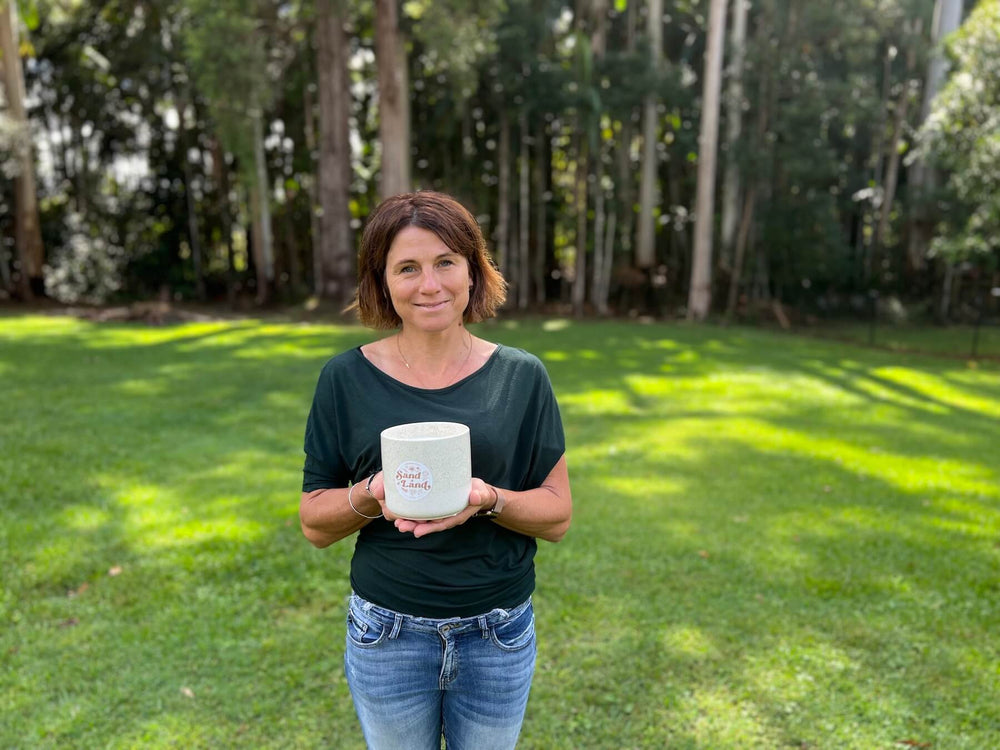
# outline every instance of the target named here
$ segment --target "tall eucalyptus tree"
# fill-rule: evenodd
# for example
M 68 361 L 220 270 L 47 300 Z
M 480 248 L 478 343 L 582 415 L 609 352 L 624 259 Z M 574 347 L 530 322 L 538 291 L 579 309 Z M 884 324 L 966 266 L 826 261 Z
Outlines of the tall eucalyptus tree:
M 354 242 L 350 222 L 351 149 L 349 140 L 351 101 L 348 74 L 350 51 L 349 41 L 345 26 L 347 13 L 344 0 L 316 0 L 316 69 L 318 82 L 320 127 L 318 177 L 318 236 L 313 238 L 314 266 L 314 290 L 317 296 L 327 298 L 338 304 L 347 304 L 354 288 L 353 277 Z
M 381 148 L 380 186 L 379 191 L 382 199 L 411 190 L 409 82 L 407 56 L 399 25 L 398 0 L 375 0 L 375 50 L 378 75 L 379 105 L 379 137 Z
M 0 64 L 3 72 L 4 89 L 9 116 L 17 133 L 14 141 L 16 171 L 14 176 L 15 196 L 15 250 L 20 264 L 19 294 L 27 300 L 43 290 L 44 249 L 41 236 L 31 132 L 25 105 L 25 86 L 19 39 L 20 23 L 16 0 L 7 0 L 0 3 Z M 0 258 L 0 263 L 6 264 L 6 259 Z
M 694 249 L 688 306 L 688 319 L 704 320 L 710 311 L 711 301 L 712 241 L 714 218 L 715 172 L 720 103 L 722 57 L 726 18 L 726 0 L 710 0 L 707 47 L 705 55 L 701 119 L 701 133 L 699 141 L 697 195 Z
M 635 263 L 638 268 L 647 269 L 655 264 L 655 225 L 654 208 L 658 201 L 659 185 L 657 163 L 658 107 L 659 103 L 655 93 L 648 93 L 643 106 L 642 123 L 642 149 L 638 228 Z M 648 0 L 647 35 L 650 58 L 650 66 L 655 72 L 661 68 L 662 52 L 663 0 Z
M 907 250 L 909 263 L 912 269 L 920 270 L 925 267 L 927 253 L 937 215 L 929 201 L 936 188 L 936 174 L 918 157 L 909 167 L 909 177 L 911 189 L 916 199 L 910 215 Z M 942 42 L 959 27 L 963 14 L 963 0 L 935 0 L 931 34 L 932 52 L 928 61 L 920 115 L 920 124 L 925 123 L 931 112 L 934 101 L 945 81 L 950 65 Z M 948 277 L 946 286 L 950 286 L 950 279 L 953 269 L 949 264 L 946 269 Z
M 725 107 L 726 121 L 726 155 L 722 195 L 722 209 L 720 235 L 720 265 L 732 273 L 732 258 L 736 242 L 741 202 L 741 183 L 738 159 L 738 151 L 742 129 L 744 99 L 743 84 L 746 49 L 747 19 L 751 0 L 732 0 L 732 22 L 729 44 L 729 61 L 727 72 Z

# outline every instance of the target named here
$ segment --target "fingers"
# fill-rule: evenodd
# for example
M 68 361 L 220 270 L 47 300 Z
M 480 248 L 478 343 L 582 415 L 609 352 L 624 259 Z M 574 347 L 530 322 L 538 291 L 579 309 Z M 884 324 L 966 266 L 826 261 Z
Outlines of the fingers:
M 425 521 L 397 518 L 394 523 L 398 531 L 405 533 L 412 533 L 417 538 L 458 526 L 462 524 L 477 513 L 476 505 L 471 505 L 456 515 L 445 518 Z
M 386 510 L 384 500 L 384 490 L 380 473 L 372 483 L 372 492 L 376 494 L 376 488 L 382 492 L 380 500 L 386 519 L 393 521 L 398 531 L 405 533 L 411 533 L 417 538 L 448 529 L 464 523 L 478 512 L 480 506 L 488 502 L 493 497 L 492 492 L 488 485 L 480 479 L 473 477 L 469 497 L 469 504 L 464 510 L 453 516 L 447 518 L 423 521 L 401 518 L 393 515 Z
M 382 470 L 374 474 L 369 482 L 366 483 L 366 491 L 375 499 L 382 503 L 385 499 L 384 476 Z
M 472 482 L 472 488 L 470 492 L 469 505 L 481 505 L 487 502 L 493 496 L 488 486 L 485 482 L 475 477 Z
M 412 520 L 400 518 L 394 519 L 394 523 L 398 531 L 406 533 L 411 532 L 419 525 L 418 522 Z

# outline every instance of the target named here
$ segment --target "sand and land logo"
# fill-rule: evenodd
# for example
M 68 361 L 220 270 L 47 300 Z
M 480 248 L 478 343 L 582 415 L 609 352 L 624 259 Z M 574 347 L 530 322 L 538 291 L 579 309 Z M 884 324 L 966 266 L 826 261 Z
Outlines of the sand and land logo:
M 419 500 L 426 496 L 431 490 L 433 483 L 433 478 L 429 469 L 424 465 L 415 461 L 407 461 L 400 464 L 395 473 L 395 483 L 400 495 L 409 500 Z

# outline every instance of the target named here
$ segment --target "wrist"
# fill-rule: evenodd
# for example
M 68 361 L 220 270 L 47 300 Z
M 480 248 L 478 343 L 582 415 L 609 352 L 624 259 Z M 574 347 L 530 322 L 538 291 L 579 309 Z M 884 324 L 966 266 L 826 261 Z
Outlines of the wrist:
M 360 510 L 355 504 L 355 502 L 352 496 L 355 488 L 359 483 L 351 484 L 348 490 L 348 503 L 353 511 L 359 516 L 366 519 L 372 520 L 382 516 L 380 503 L 378 506 L 378 515 L 371 515 Z M 369 490 L 367 493 L 371 499 L 377 503 L 377 499 Z M 359 497 L 358 501 L 359 503 L 363 500 Z M 369 510 L 367 507 L 365 510 Z
M 495 487 L 491 485 L 487 485 L 493 493 L 494 497 L 492 505 L 479 511 L 476 515 L 492 519 L 497 519 L 503 510 L 506 500 L 505 496 Z

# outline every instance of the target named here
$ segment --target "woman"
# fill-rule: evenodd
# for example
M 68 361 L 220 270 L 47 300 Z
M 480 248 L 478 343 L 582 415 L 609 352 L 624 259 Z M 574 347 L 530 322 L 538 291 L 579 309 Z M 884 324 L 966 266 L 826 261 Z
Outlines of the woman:
M 505 298 L 506 284 L 489 259 L 481 230 L 472 215 L 454 199 L 440 193 L 416 192 L 387 199 L 371 214 L 360 244 L 357 307 L 363 324 L 396 333 L 332 358 L 322 370 L 306 427 L 304 481 L 299 517 L 307 540 L 323 548 L 358 531 L 350 574 L 353 591 L 348 612 L 344 669 L 368 747 L 439 750 L 442 732 L 448 748 L 514 748 L 520 729 L 535 666 L 533 605 L 535 538 L 558 542 L 567 531 L 572 511 L 562 426 L 549 379 L 540 361 L 531 354 L 474 337 L 465 326 L 493 316 Z M 396 517 L 387 509 L 380 460 L 380 431 L 393 425 L 421 421 L 457 421 L 470 427 L 473 477 L 468 507 L 452 517 L 427 522 Z

